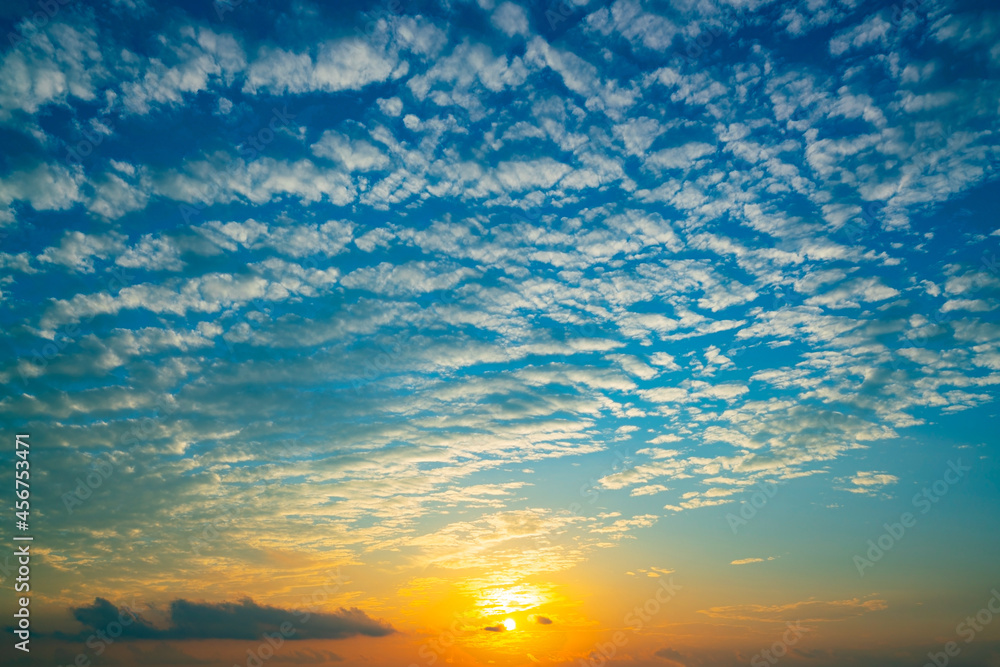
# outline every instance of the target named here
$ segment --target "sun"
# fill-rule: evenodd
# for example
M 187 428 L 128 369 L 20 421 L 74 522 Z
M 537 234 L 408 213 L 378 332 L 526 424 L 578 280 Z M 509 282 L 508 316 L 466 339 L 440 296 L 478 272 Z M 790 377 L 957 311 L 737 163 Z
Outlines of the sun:
M 516 627 L 516 623 L 513 619 L 509 618 L 503 621 L 504 628 L 508 631 L 513 631 Z

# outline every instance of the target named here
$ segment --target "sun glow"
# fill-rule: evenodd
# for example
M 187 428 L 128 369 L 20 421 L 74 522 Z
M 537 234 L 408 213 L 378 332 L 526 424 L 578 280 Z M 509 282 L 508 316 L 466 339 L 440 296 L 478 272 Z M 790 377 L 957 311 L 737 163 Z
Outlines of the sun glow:
M 482 610 L 483 616 L 488 616 L 515 613 L 532 609 L 549 601 L 550 596 L 547 590 L 539 585 L 527 583 L 520 583 L 512 585 L 505 582 L 500 585 L 485 587 L 479 586 L 477 592 L 479 600 L 478 605 Z
M 507 631 L 513 631 L 516 627 L 516 623 L 514 619 L 508 618 L 503 621 L 503 625 Z

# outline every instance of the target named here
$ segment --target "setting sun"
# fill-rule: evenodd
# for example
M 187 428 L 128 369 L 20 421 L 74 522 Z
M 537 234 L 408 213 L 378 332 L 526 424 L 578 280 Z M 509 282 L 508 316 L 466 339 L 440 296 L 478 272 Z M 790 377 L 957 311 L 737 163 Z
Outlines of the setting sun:
M 516 627 L 516 622 L 512 619 L 509 618 L 503 621 L 503 625 L 507 631 L 513 631 Z

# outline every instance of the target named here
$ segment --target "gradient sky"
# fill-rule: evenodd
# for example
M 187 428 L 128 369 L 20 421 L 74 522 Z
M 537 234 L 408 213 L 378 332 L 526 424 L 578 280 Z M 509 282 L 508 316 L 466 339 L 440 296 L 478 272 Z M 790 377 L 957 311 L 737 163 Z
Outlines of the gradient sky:
M 1000 667 L 1000 620 L 964 627 L 1000 588 L 996 386 L 1000 383 L 1000 133 L 1000 10 L 992 2 L 811 0 L 555 1 L 189 2 L 4 2 L 0 59 L 0 414 L 3 470 L 13 470 L 13 433 L 32 435 L 33 653 L 16 655 L 4 633 L 4 665 L 69 665 L 253 665 L 262 637 L 289 622 L 296 632 L 262 664 L 433 666 L 595 665 L 698 667 L 765 665 L 919 667 L 956 640 L 955 666 Z M 136 618 L 113 644 L 94 640 L 127 606 Z M 14 606 L 12 558 L 2 564 L 4 627 Z

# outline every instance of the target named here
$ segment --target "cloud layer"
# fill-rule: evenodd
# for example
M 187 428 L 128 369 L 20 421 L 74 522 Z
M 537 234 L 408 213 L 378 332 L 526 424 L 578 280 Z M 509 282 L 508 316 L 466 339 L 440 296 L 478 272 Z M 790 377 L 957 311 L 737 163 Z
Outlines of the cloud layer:
M 169 626 L 161 628 L 155 627 L 136 610 L 118 607 L 103 598 L 96 598 L 92 604 L 71 609 L 73 617 L 86 628 L 74 638 L 85 639 L 97 631 L 106 631 L 111 624 L 122 627 L 121 639 L 213 639 L 256 640 L 267 634 L 279 634 L 284 638 L 301 640 L 318 639 L 340 639 L 360 635 L 378 638 L 393 633 L 394 629 L 386 623 L 372 618 L 358 608 L 342 609 L 335 613 L 323 613 L 304 610 L 289 610 L 258 604 L 247 598 L 238 602 L 206 603 L 178 599 L 171 602 L 167 614 Z M 70 639 L 74 637 L 61 632 L 60 637 Z

